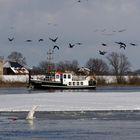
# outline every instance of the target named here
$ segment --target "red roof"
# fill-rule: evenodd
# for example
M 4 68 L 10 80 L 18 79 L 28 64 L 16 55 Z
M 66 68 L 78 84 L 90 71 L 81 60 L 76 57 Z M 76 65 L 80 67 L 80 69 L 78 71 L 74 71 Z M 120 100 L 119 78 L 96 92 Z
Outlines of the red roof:
M 58 71 L 56 72 L 54 73 L 56 74 L 63 74 L 63 72 Z

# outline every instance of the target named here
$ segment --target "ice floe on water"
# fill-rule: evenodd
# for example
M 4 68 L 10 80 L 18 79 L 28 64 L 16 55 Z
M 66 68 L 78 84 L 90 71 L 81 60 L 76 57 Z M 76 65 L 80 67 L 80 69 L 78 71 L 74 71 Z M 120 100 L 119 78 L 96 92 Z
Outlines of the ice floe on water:
M 52 93 L 48 93 L 22 94 L 5 94 L 7 95 L 1 94 L 0 97 L 0 111 L 28 111 L 35 105 L 39 107 L 35 110 L 38 111 L 93 111 L 114 110 L 140 110 L 140 92 L 105 92 L 107 93 L 99 92 L 56 92 Z

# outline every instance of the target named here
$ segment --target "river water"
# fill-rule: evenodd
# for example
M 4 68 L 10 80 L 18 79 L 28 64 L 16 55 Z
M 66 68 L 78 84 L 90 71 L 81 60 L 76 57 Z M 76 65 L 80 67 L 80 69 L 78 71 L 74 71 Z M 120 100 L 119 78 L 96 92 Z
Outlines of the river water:
M 129 111 L 105 111 L 99 112 L 101 111 L 72 112 L 36 112 L 36 118 L 32 121 L 28 121 L 24 119 L 27 113 L 28 112 L 15 112 L 11 113 L 7 112 L 0 112 L 0 140 L 140 140 L 140 111 Z M 24 88 L 0 88 L 0 94 L 18 94 L 20 93 L 25 94 L 30 94 L 45 93 L 47 94 L 58 91 L 41 91 L 31 90 Z M 140 87 L 100 87 L 96 90 L 87 92 L 99 92 L 103 94 L 107 92 L 131 92 L 140 91 Z M 76 92 L 74 91 L 68 91 L 71 92 Z M 65 92 L 64 90 L 60 92 Z M 81 91 L 84 92 L 86 91 Z

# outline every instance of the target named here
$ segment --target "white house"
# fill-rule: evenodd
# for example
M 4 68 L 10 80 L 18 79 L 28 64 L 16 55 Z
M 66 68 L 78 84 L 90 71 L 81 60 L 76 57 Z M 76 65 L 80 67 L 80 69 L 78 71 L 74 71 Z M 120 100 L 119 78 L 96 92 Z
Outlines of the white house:
M 6 61 L 3 66 L 3 74 L 6 75 L 24 75 L 29 73 L 28 69 L 23 66 L 20 64 L 16 62 L 8 61 Z

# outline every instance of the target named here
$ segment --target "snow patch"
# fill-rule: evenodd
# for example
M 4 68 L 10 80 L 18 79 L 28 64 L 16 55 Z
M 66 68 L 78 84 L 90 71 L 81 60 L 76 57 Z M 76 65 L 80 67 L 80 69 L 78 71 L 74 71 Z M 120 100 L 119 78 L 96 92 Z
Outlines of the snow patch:
M 88 93 L 88 92 L 69 92 L 61 93 L 63 92 L 58 92 L 56 93 L 46 93 L 26 94 L 18 94 L 4 95 L 0 95 L 0 111 L 29 111 L 30 109 L 33 105 L 37 105 L 38 106 L 37 111 L 88 111 L 107 110 L 140 110 L 140 92 L 122 93 L 124 92 L 112 92 L 106 93 L 92 92 Z

